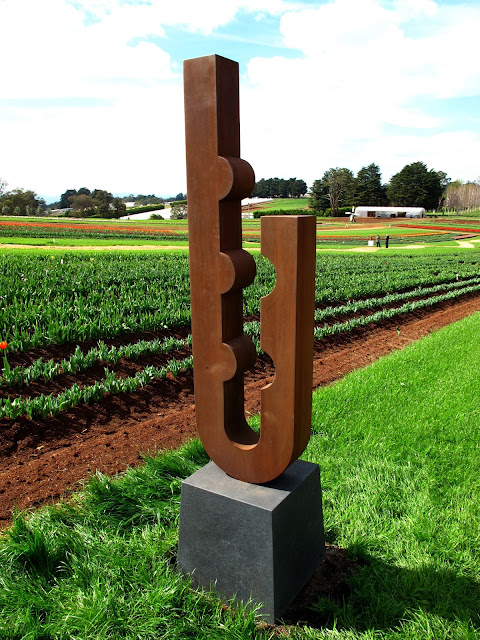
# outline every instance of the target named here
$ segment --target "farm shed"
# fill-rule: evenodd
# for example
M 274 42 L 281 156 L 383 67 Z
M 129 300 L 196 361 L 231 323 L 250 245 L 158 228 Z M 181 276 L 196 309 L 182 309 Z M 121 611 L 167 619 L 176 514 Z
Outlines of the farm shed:
M 355 215 L 361 217 L 384 218 L 395 218 L 399 217 L 414 218 L 425 218 L 425 209 L 420 207 L 390 207 L 368 206 L 359 206 L 355 208 Z

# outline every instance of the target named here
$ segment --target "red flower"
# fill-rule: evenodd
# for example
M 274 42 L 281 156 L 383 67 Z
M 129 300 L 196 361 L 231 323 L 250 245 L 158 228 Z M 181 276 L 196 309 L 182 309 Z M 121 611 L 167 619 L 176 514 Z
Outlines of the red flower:
M 0 341 L 0 348 L 1 350 L 5 350 L 7 347 L 7 343 L 6 341 L 2 341 L 1 343 Z

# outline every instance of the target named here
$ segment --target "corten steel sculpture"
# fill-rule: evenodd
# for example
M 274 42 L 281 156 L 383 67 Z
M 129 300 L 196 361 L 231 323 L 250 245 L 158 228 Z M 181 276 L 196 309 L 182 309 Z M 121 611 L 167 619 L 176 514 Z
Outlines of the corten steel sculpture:
M 311 216 L 287 216 L 261 219 L 261 252 L 273 263 L 278 278 L 274 290 L 261 300 L 261 348 L 274 360 L 275 380 L 261 390 L 261 434 L 256 434 L 247 424 L 244 413 L 244 373 L 255 363 L 256 351 L 251 339 L 243 333 L 243 289 L 254 281 L 256 270 L 252 256 L 242 249 L 241 199 L 251 194 L 255 181 L 253 169 L 240 156 L 238 64 L 218 56 L 210 56 L 185 61 L 184 65 L 191 304 L 196 418 L 199 435 L 209 456 L 221 469 L 234 478 L 251 483 L 266 483 L 278 477 L 305 449 L 310 436 L 312 374 L 315 256 L 315 218 Z

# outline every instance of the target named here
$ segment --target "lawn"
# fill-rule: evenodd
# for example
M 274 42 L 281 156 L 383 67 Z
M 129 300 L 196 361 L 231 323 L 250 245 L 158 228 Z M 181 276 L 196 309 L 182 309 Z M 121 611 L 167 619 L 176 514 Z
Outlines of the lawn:
M 275 198 L 270 202 L 265 202 L 258 205 L 250 205 L 250 211 L 261 210 L 276 210 L 283 209 L 281 210 L 302 209 L 308 209 L 310 198 Z
M 304 458 L 321 465 L 326 540 L 346 549 L 350 558 L 360 560 L 363 567 L 350 575 L 350 594 L 346 600 L 319 599 L 314 605 L 323 620 L 323 628 L 290 627 L 283 632 L 290 638 L 381 639 L 477 639 L 480 634 L 480 490 L 478 426 L 480 415 L 476 386 L 478 378 L 480 314 L 474 315 L 369 366 L 314 394 L 312 419 L 313 433 Z M 74 501 L 34 512 L 31 516 L 17 515 L 14 525 L 0 538 L 0 637 L 7 639 L 99 639 L 272 638 L 274 630 L 258 627 L 253 614 L 225 609 L 211 594 L 198 594 L 175 571 L 180 482 L 208 459 L 196 440 L 180 450 L 147 459 L 144 465 L 113 478 L 95 474 Z

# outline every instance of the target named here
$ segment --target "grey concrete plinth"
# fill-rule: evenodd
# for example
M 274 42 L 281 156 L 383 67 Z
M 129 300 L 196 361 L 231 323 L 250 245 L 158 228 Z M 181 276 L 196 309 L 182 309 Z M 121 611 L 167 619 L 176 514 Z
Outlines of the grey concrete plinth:
M 245 603 L 251 599 L 256 603 L 262 603 L 259 613 L 271 624 L 280 618 L 325 557 L 320 478 L 318 465 L 298 460 L 276 480 L 264 485 L 250 484 L 231 478 L 211 462 L 188 478 L 182 483 L 179 541 L 178 564 L 180 571 L 192 574 L 195 584 L 208 589 L 212 588 L 222 597 L 228 599 L 234 598 Z

